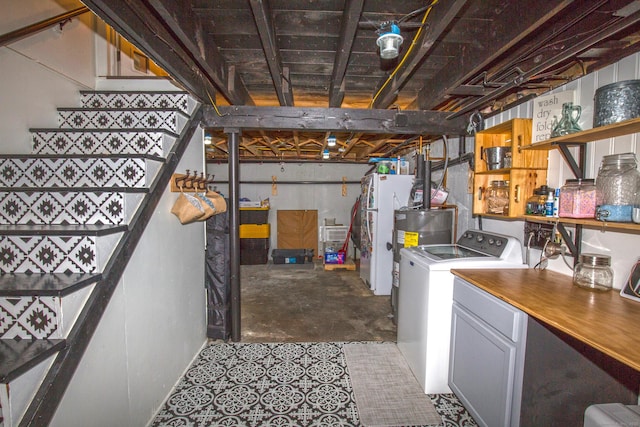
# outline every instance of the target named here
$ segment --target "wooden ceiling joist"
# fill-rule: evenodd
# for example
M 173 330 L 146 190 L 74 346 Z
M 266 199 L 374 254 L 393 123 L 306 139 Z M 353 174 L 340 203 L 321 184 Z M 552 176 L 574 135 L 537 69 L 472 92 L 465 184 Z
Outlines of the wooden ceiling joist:
M 352 49 L 361 14 L 364 6 L 364 0 L 353 0 L 348 1 L 342 16 L 342 20 L 339 40 L 334 62 L 334 66 L 331 78 L 329 92 L 329 107 L 340 107 L 344 98 L 345 92 L 344 78 L 346 74 L 348 62 Z
M 494 9 L 486 24 L 487 28 L 485 39 L 477 41 L 478 45 L 463 50 L 455 57 L 432 78 L 432 84 L 425 84 L 418 96 L 418 103 L 421 109 L 436 108 L 448 94 L 453 93 L 457 87 L 464 85 L 471 79 L 483 73 L 488 65 L 524 39 L 536 28 L 546 23 L 560 13 L 571 4 L 574 0 L 566 0 L 558 4 L 549 2 L 545 0 L 533 0 L 526 4 L 515 2 L 505 2 L 503 7 Z M 504 16 L 519 17 L 515 19 L 504 20 Z M 461 39 L 471 36 L 460 34 Z
M 279 49 L 277 45 L 275 30 L 273 23 L 272 12 L 269 4 L 269 0 L 250 0 L 250 3 L 257 29 L 263 48 L 265 57 L 271 76 L 279 102 L 281 106 L 293 106 L 294 104 L 292 88 L 290 82 L 289 69 L 283 67 Z

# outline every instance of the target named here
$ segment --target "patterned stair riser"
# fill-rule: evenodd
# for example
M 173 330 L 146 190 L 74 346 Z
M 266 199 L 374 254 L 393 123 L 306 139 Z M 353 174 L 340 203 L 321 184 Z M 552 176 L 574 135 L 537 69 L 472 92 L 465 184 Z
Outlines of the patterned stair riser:
M 129 154 L 133 155 L 140 154 L 163 157 L 167 157 L 169 151 L 176 139 L 164 132 L 140 132 L 118 131 L 109 132 L 65 131 L 33 131 L 33 150 L 34 154 L 56 155 L 73 154 L 95 155 L 112 154 Z
M 4 297 L 0 297 L 0 338 L 5 339 L 30 339 L 61 338 L 61 330 L 59 326 L 60 316 L 60 297 L 33 297 L 14 297 L 16 298 Z
M 122 234 L 120 233 L 98 237 L 86 236 L 0 236 L 0 273 L 90 273 L 101 272 Z
M 0 339 L 60 339 L 66 337 L 93 287 L 87 287 L 63 297 L 55 296 L 0 297 Z
M 145 188 L 151 183 L 154 176 L 153 170 L 157 171 L 160 162 L 137 158 L 12 158 L 8 159 L 0 159 L 0 187 L 30 187 L 34 188 L 55 187 L 116 187 Z M 151 168 L 152 163 L 156 165 Z
M 15 225 L 32 225 L 110 224 L 115 225 L 127 223 L 144 196 L 143 194 L 130 194 L 119 192 L 77 192 L 71 191 L 59 192 L 49 191 L 45 192 L 35 191 L 4 192 L 0 191 L 0 224 Z
M 195 107 L 195 103 L 185 92 L 163 93 L 158 93 L 112 92 L 82 92 L 81 97 L 82 106 L 88 108 L 93 108 L 124 109 L 128 108 L 135 109 L 168 109 L 173 108 L 178 109 L 186 114 L 190 114 Z
M 160 129 L 179 134 L 187 120 L 186 116 L 176 110 L 150 110 L 146 111 L 136 110 L 88 110 L 75 109 L 71 110 L 59 110 L 59 128 L 84 129 L 152 129 L 156 130 Z

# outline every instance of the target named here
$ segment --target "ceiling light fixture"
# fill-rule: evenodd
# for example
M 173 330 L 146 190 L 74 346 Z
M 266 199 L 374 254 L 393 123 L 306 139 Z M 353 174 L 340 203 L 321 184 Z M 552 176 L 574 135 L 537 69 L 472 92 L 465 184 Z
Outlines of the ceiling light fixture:
M 337 140 L 335 135 L 331 134 L 327 137 L 327 143 L 328 147 L 334 147 L 336 144 Z
M 325 149 L 322 154 L 322 158 L 326 160 L 327 159 L 329 159 L 330 155 L 329 150 L 327 149 Z
M 380 55 L 382 59 L 392 59 L 398 57 L 399 53 L 399 49 L 403 41 L 403 37 L 401 36 L 399 27 L 396 23 L 390 22 L 385 22 L 378 31 L 380 35 L 376 42 L 380 50 Z

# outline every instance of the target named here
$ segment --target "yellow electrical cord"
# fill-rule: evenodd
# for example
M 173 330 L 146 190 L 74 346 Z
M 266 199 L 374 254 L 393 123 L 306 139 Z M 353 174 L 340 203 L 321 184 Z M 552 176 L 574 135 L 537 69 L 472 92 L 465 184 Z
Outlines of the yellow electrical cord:
M 223 116 L 220 112 L 215 102 L 212 98 L 212 97 L 207 88 L 205 84 L 205 90 L 209 99 L 210 102 L 214 109 L 214 110 L 219 117 L 221 117 Z
M 421 25 L 413 39 L 407 51 L 392 73 L 389 76 L 385 82 L 374 96 L 369 104 L 369 108 L 372 108 L 377 98 L 385 87 L 386 87 L 404 63 L 413 49 L 419 36 L 420 36 L 423 30 L 425 22 L 433 7 L 440 0 L 433 0 L 429 7 L 425 12 L 425 14 L 421 22 Z

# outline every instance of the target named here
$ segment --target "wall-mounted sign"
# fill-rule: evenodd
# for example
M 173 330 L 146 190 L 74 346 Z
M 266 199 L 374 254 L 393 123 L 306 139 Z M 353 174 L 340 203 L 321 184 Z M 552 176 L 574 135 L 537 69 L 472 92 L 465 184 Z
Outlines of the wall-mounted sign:
M 533 99 L 533 116 L 532 143 L 544 141 L 551 138 L 551 132 L 553 128 L 554 117 L 559 121 L 562 116 L 562 105 L 567 102 L 574 102 L 575 91 L 566 91 L 537 97 Z

